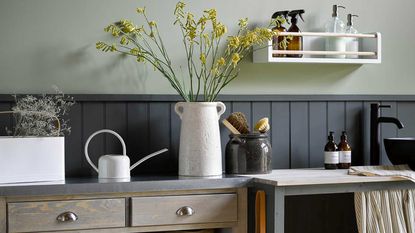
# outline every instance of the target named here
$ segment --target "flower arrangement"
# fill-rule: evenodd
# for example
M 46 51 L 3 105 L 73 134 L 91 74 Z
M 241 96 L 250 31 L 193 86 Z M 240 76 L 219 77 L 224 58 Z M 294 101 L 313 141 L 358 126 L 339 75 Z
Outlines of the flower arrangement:
M 70 107 L 74 105 L 73 98 L 65 95 L 63 93 L 56 89 L 56 95 L 46 95 L 44 94 L 40 96 L 27 95 L 23 97 L 14 96 L 15 100 L 15 106 L 12 107 L 11 111 L 6 111 L 0 112 L 1 113 L 13 114 L 15 122 L 15 127 L 11 130 L 6 128 L 7 133 L 16 137 L 29 136 L 43 137 L 52 136 L 62 136 L 65 134 L 69 134 L 71 129 L 68 123 L 69 120 L 61 118 L 68 113 Z
M 182 34 L 182 41 L 187 60 L 187 77 L 178 77 L 165 47 L 156 22 L 148 19 L 145 8 L 137 8 L 137 13 L 143 17 L 146 25 L 136 26 L 131 20 L 121 20 L 106 27 L 105 31 L 110 33 L 118 39 L 117 43 L 110 44 L 101 41 L 96 43 L 96 48 L 105 52 L 117 52 L 135 57 L 138 62 L 147 62 L 153 65 L 154 69 L 160 71 L 182 98 L 188 102 L 202 101 L 209 102 L 215 101 L 221 90 L 237 77 L 239 72 L 238 65 L 252 49 L 252 45 L 262 45 L 273 37 L 277 32 L 270 30 L 270 27 L 284 23 L 284 18 L 279 17 L 271 22 L 267 28 L 260 28 L 248 29 L 248 18 L 240 19 L 238 24 L 239 29 L 236 35 L 225 37 L 228 28 L 217 19 L 217 11 L 213 9 L 205 10 L 200 18 L 196 18 L 191 12 L 185 12 L 185 3 L 181 1 L 176 4 L 174 12 L 175 20 L 174 25 L 178 25 Z M 221 42 L 226 39 L 226 46 L 224 51 L 220 51 Z

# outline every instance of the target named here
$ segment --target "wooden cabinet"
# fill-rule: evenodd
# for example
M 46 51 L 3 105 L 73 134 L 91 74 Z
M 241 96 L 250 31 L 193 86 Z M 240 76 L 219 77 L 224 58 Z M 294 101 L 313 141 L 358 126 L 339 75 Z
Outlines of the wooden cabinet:
M 16 202 L 8 203 L 8 220 L 9 232 L 32 232 L 47 231 L 68 230 L 91 229 L 117 227 L 125 227 L 125 201 L 122 197 L 116 199 L 98 199 L 84 200 L 62 201 L 47 201 L 25 202 Z
M 189 195 L 175 196 L 153 197 L 142 197 L 132 198 L 132 210 L 131 214 L 132 220 L 132 226 L 168 225 L 175 224 L 188 224 L 197 223 L 201 224 L 212 223 L 237 222 L 238 218 L 237 213 L 237 194 L 210 194 L 208 195 Z
M 89 232 L 93 233 L 114 232 L 159 232 L 202 229 L 230 229 L 234 233 L 247 233 L 247 197 L 246 188 L 231 188 L 229 189 L 191 190 L 150 192 L 122 193 L 103 194 L 67 195 L 58 196 L 0 197 L 0 233 L 29 232 Z

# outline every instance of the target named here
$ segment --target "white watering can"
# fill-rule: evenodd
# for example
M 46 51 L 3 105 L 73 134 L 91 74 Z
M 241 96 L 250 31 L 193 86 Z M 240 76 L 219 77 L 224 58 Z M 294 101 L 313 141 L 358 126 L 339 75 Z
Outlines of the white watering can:
M 143 162 L 157 155 L 169 151 L 166 148 L 148 155 L 138 161 L 130 167 L 130 160 L 126 153 L 126 146 L 124 141 L 121 136 L 117 133 L 111 130 L 107 129 L 102 129 L 94 133 L 87 139 L 84 150 L 85 156 L 88 162 L 94 170 L 98 172 L 98 177 L 105 179 L 130 179 L 130 171 L 139 165 Z M 96 166 L 90 159 L 88 152 L 88 147 L 90 142 L 92 138 L 101 133 L 109 133 L 114 135 L 118 138 L 122 145 L 123 153 L 122 155 L 104 155 L 99 158 L 98 165 L 98 169 Z

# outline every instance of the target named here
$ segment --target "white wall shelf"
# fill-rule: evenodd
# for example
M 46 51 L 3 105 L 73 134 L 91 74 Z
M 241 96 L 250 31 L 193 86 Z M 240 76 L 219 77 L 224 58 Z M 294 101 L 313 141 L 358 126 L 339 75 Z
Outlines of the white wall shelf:
M 303 36 L 303 50 L 299 51 L 287 50 L 273 50 L 272 45 L 272 41 L 269 41 L 265 48 L 254 47 L 253 58 L 253 63 L 325 63 L 348 64 L 377 64 L 381 63 L 381 34 L 377 32 L 376 33 L 354 34 L 333 33 L 317 32 L 302 32 L 298 33 L 288 32 L 281 32 L 278 36 Z M 325 51 L 325 37 L 333 37 L 358 38 L 359 42 L 359 52 Z M 300 58 L 290 57 L 274 57 L 273 54 L 301 54 L 304 56 Z M 357 55 L 359 58 L 329 58 L 328 55 Z

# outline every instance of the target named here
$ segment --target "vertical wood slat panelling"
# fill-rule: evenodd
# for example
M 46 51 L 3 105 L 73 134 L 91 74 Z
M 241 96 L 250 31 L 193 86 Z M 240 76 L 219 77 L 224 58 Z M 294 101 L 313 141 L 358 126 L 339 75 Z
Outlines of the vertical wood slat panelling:
M 415 137 L 415 102 L 399 102 L 397 106 L 397 116 L 399 120 L 403 123 L 404 127 L 403 129 L 398 130 L 398 136 L 401 137 Z
M 127 104 L 127 126 L 128 134 L 126 143 L 127 145 L 127 153 L 130 157 L 131 164 L 133 164 L 146 155 L 149 154 L 149 137 L 148 139 L 149 129 L 148 109 L 149 103 L 138 103 L 134 102 Z M 139 168 L 132 170 L 131 175 L 139 174 L 140 169 Z
M 232 112 L 232 103 L 230 102 L 222 102 L 224 103 L 226 107 L 226 111 L 224 112 L 220 118 L 220 124 L 219 122 L 220 128 L 221 145 L 222 151 L 222 159 L 223 171 L 225 171 L 225 152 L 226 146 L 230 138 L 229 137 L 229 132 L 223 124 L 221 123 L 223 119 L 226 119 Z
M 171 110 L 170 103 L 164 102 L 160 103 L 150 103 L 149 108 L 149 145 L 150 153 L 160 150 L 164 148 L 169 148 L 170 144 L 170 134 Z M 152 158 L 144 162 L 146 166 L 141 165 L 135 169 L 142 170 L 142 168 L 146 168 L 146 172 L 153 173 L 160 173 L 153 168 L 162 168 L 165 173 L 169 173 L 174 172 L 178 169 L 172 170 L 173 169 L 170 165 L 174 164 L 174 160 L 175 156 L 170 151 Z
M 171 129 L 170 134 L 170 146 L 169 150 L 171 161 L 171 169 L 174 171 L 177 167 L 178 169 L 178 158 L 179 150 L 180 138 L 181 120 L 180 118 L 177 114 L 174 109 L 175 107 L 175 103 L 171 103 L 170 106 L 170 113 L 171 117 L 170 126 Z
M 272 144 L 273 157 L 272 158 L 272 167 L 276 169 L 286 169 L 290 167 L 290 102 L 271 102 L 271 114 L 272 118 L 270 120 L 271 124 Z
M 83 139 L 83 104 L 75 104 L 71 109 L 67 117 L 69 119 L 69 123 L 71 127 L 71 133 L 65 137 L 65 153 L 71 156 L 65 156 L 65 173 L 67 177 L 72 177 L 89 174 L 89 169 L 86 168 L 86 161 L 84 156 Z
M 86 102 L 82 104 L 82 139 L 81 148 L 84 148 L 85 143 L 89 136 L 98 130 L 106 128 L 105 121 L 105 102 Z M 94 137 L 90 143 L 88 151 L 89 151 L 90 160 L 98 166 L 98 161 L 99 157 L 105 154 L 106 150 L 105 145 L 106 143 L 104 134 L 101 134 Z M 81 176 L 94 176 L 98 173 L 87 163 L 83 153 L 81 154 L 83 163 L 82 164 L 83 172 Z M 77 135 L 72 135 L 68 135 L 76 140 Z M 117 139 L 114 139 L 111 136 L 111 139 L 115 140 Z M 111 152 L 115 154 L 115 151 Z
M 240 101 L 237 97 L 235 101 L 225 101 L 227 108 L 221 119 L 226 118 L 230 113 L 239 111 L 245 113 L 251 126 L 262 117 L 269 117 L 271 124 L 270 139 L 273 151 L 272 167 L 276 169 L 287 168 L 322 167 L 324 159 L 322 152 L 327 139 L 327 133 L 331 130 L 336 131 L 336 142 L 338 142 L 341 131 L 346 130 L 353 150 L 353 165 L 368 164 L 369 148 L 369 118 L 371 101 L 360 101 L 356 100 L 344 101 L 321 100 L 315 101 L 304 101 L 284 99 L 280 100 L 266 100 Z M 174 111 L 175 100 L 124 100 L 109 101 L 105 99 L 101 100 L 97 97 L 78 102 L 72 109 L 69 116 L 72 128 L 72 134 L 66 137 L 66 173 L 68 177 L 83 176 L 96 176 L 96 172 L 87 164 L 83 151 L 85 141 L 92 133 L 99 129 L 108 128 L 115 130 L 125 139 L 127 146 L 127 153 L 131 158 L 131 164 L 150 153 L 163 148 L 169 148 L 169 152 L 151 159 L 133 171 L 132 175 L 147 173 L 177 173 L 179 142 L 181 121 Z M 380 127 L 381 137 L 408 136 L 415 136 L 415 101 L 389 101 L 382 104 L 392 104 L 392 109 L 382 109 L 382 116 L 398 117 L 405 125 L 405 129 L 397 130 L 395 125 L 383 123 Z M 121 153 L 120 143 L 112 135 L 100 135 L 93 139 L 89 150 L 92 160 L 97 164 L 99 156 L 108 153 Z M 0 134 L 5 134 L 4 128 L 12 126 L 11 116 L 0 116 Z M 229 139 L 229 131 L 220 124 L 221 143 L 223 152 Z M 12 100 L 0 100 L 0 110 L 10 110 Z M 382 163 L 388 163 L 386 155 L 382 148 Z
M 345 129 L 345 103 L 343 102 L 329 102 L 327 106 L 327 122 L 328 132 L 333 131 L 335 136 L 335 140 L 337 144 L 340 139 L 340 136 Z
M 363 102 L 346 102 L 346 129 L 348 136 L 348 141 L 352 149 L 352 165 L 356 165 L 363 164 L 363 159 L 362 138 L 361 136 L 363 132 L 362 126 L 362 122 L 363 116 L 362 114 Z
M 384 147 L 383 138 L 397 137 L 397 134 L 398 130 L 396 126 L 396 125 L 388 123 L 382 123 L 379 125 L 380 145 L 381 149 L 380 150 L 380 163 L 383 164 L 391 164 L 391 163 L 387 157 L 386 152 Z M 381 109 L 380 113 L 382 117 L 397 117 L 397 107 L 395 102 L 383 102 L 380 104 L 385 105 L 389 105 L 392 107 L 390 108 L 381 108 Z
M 370 163 L 370 104 L 373 102 L 364 101 L 363 106 L 362 113 L 363 111 L 363 122 L 365 122 L 363 125 L 362 129 L 363 129 L 362 137 L 363 147 L 362 145 L 363 155 L 363 164 L 365 165 L 369 165 Z
M 112 130 L 119 134 L 125 142 L 127 139 L 127 112 L 126 103 L 106 103 L 105 108 L 105 128 Z M 114 135 L 108 134 L 104 134 L 105 140 L 105 154 L 122 154 L 122 146 L 120 142 Z
M 307 102 L 292 102 L 290 105 L 290 113 L 291 111 L 290 120 L 290 128 L 291 126 L 290 139 L 291 143 L 290 144 L 290 168 L 305 168 L 309 167 L 309 136 L 308 129 L 309 125 L 308 118 L 309 111 Z
M 310 167 L 319 167 L 323 166 L 324 162 L 324 158 L 323 154 L 324 146 L 327 141 L 327 131 L 328 133 L 327 125 L 327 102 L 311 102 L 309 105 L 309 139 L 310 143 L 309 147 Z

